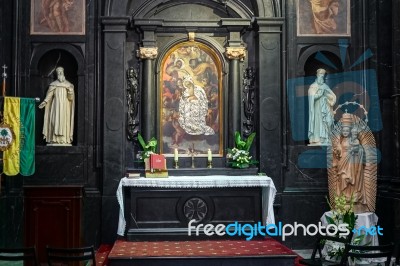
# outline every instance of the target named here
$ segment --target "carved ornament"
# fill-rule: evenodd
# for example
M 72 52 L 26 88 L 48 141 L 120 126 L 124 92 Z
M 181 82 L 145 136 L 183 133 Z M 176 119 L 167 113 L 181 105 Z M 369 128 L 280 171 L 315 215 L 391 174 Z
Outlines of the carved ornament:
M 226 49 L 225 54 L 228 59 L 241 59 L 245 58 L 246 54 L 246 50 L 245 47 L 226 47 Z
M 127 95 L 126 93 L 127 99 L 127 107 L 128 111 L 127 120 L 127 136 L 129 140 L 133 140 L 137 135 L 138 131 L 139 119 L 138 115 L 139 113 L 140 96 L 139 83 L 139 68 L 138 66 L 135 68 L 131 66 L 127 71 Z
M 158 53 L 158 47 L 140 47 L 138 51 L 137 49 L 137 57 L 139 57 L 141 59 L 155 59 L 157 57 Z
M 188 37 L 189 41 L 194 41 L 195 37 L 195 32 L 188 32 Z
M 256 108 L 255 87 L 255 68 L 249 67 L 244 70 L 243 83 L 244 86 L 243 91 L 243 100 L 244 114 L 247 119 L 243 122 L 244 128 L 243 133 L 247 137 L 253 132 L 255 128 L 254 117 Z

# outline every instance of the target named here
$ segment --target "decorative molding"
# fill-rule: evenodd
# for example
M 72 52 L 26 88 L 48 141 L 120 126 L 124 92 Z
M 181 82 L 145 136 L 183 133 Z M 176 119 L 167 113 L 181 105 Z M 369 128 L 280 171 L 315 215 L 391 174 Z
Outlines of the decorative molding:
M 137 57 L 139 57 L 141 59 L 153 59 L 157 58 L 158 52 L 158 47 L 140 47 L 138 51 L 137 49 Z
M 243 92 L 243 100 L 244 114 L 246 119 L 243 123 L 244 127 L 243 132 L 244 136 L 248 137 L 255 129 L 254 116 L 256 108 L 255 89 L 255 70 L 253 67 L 249 67 L 244 70 L 243 85 L 244 85 Z
M 127 116 L 127 136 L 128 140 L 132 140 L 136 137 L 138 132 L 139 118 L 138 118 L 140 98 L 139 81 L 139 65 L 135 68 L 131 66 L 127 71 L 127 107 L 128 111 Z
M 229 59 L 240 59 L 240 60 L 245 58 L 246 54 L 246 48 L 244 47 L 226 47 L 225 56 Z
M 185 216 L 188 220 L 189 221 L 193 219 L 197 222 L 198 222 L 202 221 L 207 214 L 208 210 L 206 202 L 200 198 L 196 197 L 194 197 L 187 200 L 184 205 L 183 211 Z

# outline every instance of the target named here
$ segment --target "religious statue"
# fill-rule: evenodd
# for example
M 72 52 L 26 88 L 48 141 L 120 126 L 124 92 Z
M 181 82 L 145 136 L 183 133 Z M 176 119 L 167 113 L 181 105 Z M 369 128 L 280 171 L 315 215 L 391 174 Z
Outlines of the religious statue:
M 128 111 L 127 122 L 127 136 L 129 140 L 133 140 L 137 134 L 138 130 L 137 128 L 139 124 L 139 122 L 137 118 L 139 111 L 140 96 L 139 91 L 139 78 L 138 69 L 134 68 L 135 67 L 130 67 L 127 71 L 127 107 Z
M 377 161 L 376 146 L 374 138 L 372 133 L 365 122 L 355 115 L 344 113 L 342 117 L 332 131 L 332 145 L 328 150 L 328 177 L 330 201 L 332 203 L 335 197 L 344 195 L 349 206 L 354 201 L 354 213 L 370 212 L 374 212 L 376 199 Z
M 314 21 L 314 29 L 317 34 L 332 34 L 336 32 L 337 26 L 335 18 L 338 14 L 339 6 L 339 0 L 309 0 L 311 4 L 313 17 Z
M 336 102 L 336 96 L 333 92 L 325 82 L 324 79 L 326 72 L 324 69 L 317 69 L 317 77 L 314 83 L 312 83 L 308 91 L 309 109 L 309 120 L 308 133 L 309 141 L 311 146 L 324 145 L 330 145 L 330 133 L 334 121 L 333 112 L 333 106 Z
M 44 138 L 49 146 L 70 146 L 73 140 L 74 122 L 75 97 L 74 92 L 74 85 L 67 81 L 64 75 L 64 69 L 61 67 L 56 67 L 57 79 L 50 84 L 45 98 L 39 106 L 40 109 L 45 108 L 43 131 L 42 131 Z

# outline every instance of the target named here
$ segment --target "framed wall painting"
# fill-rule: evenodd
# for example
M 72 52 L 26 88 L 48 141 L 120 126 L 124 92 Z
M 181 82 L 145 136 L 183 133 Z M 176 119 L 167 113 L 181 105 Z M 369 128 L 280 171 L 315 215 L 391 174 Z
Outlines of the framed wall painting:
M 85 35 L 85 0 L 31 0 L 31 8 L 30 31 L 32 35 Z
M 212 151 L 214 157 L 223 157 L 223 113 L 222 66 L 221 61 L 216 52 L 211 47 L 199 42 L 191 41 L 177 44 L 168 51 L 162 60 L 159 88 L 160 124 L 160 152 L 168 156 L 173 156 L 176 149 L 181 157 L 191 156 L 191 152 L 196 156 L 207 157 L 208 148 Z
M 311 36 L 315 37 L 322 36 L 351 36 L 350 0 L 296 0 L 297 20 L 297 36 Z

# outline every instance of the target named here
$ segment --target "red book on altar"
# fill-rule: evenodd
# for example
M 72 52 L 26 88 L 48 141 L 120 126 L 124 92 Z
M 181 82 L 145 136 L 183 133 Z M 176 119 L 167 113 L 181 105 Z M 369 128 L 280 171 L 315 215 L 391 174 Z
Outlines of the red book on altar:
M 151 154 L 150 157 L 150 169 L 153 173 L 154 170 L 166 170 L 166 161 L 164 155 L 155 154 Z

